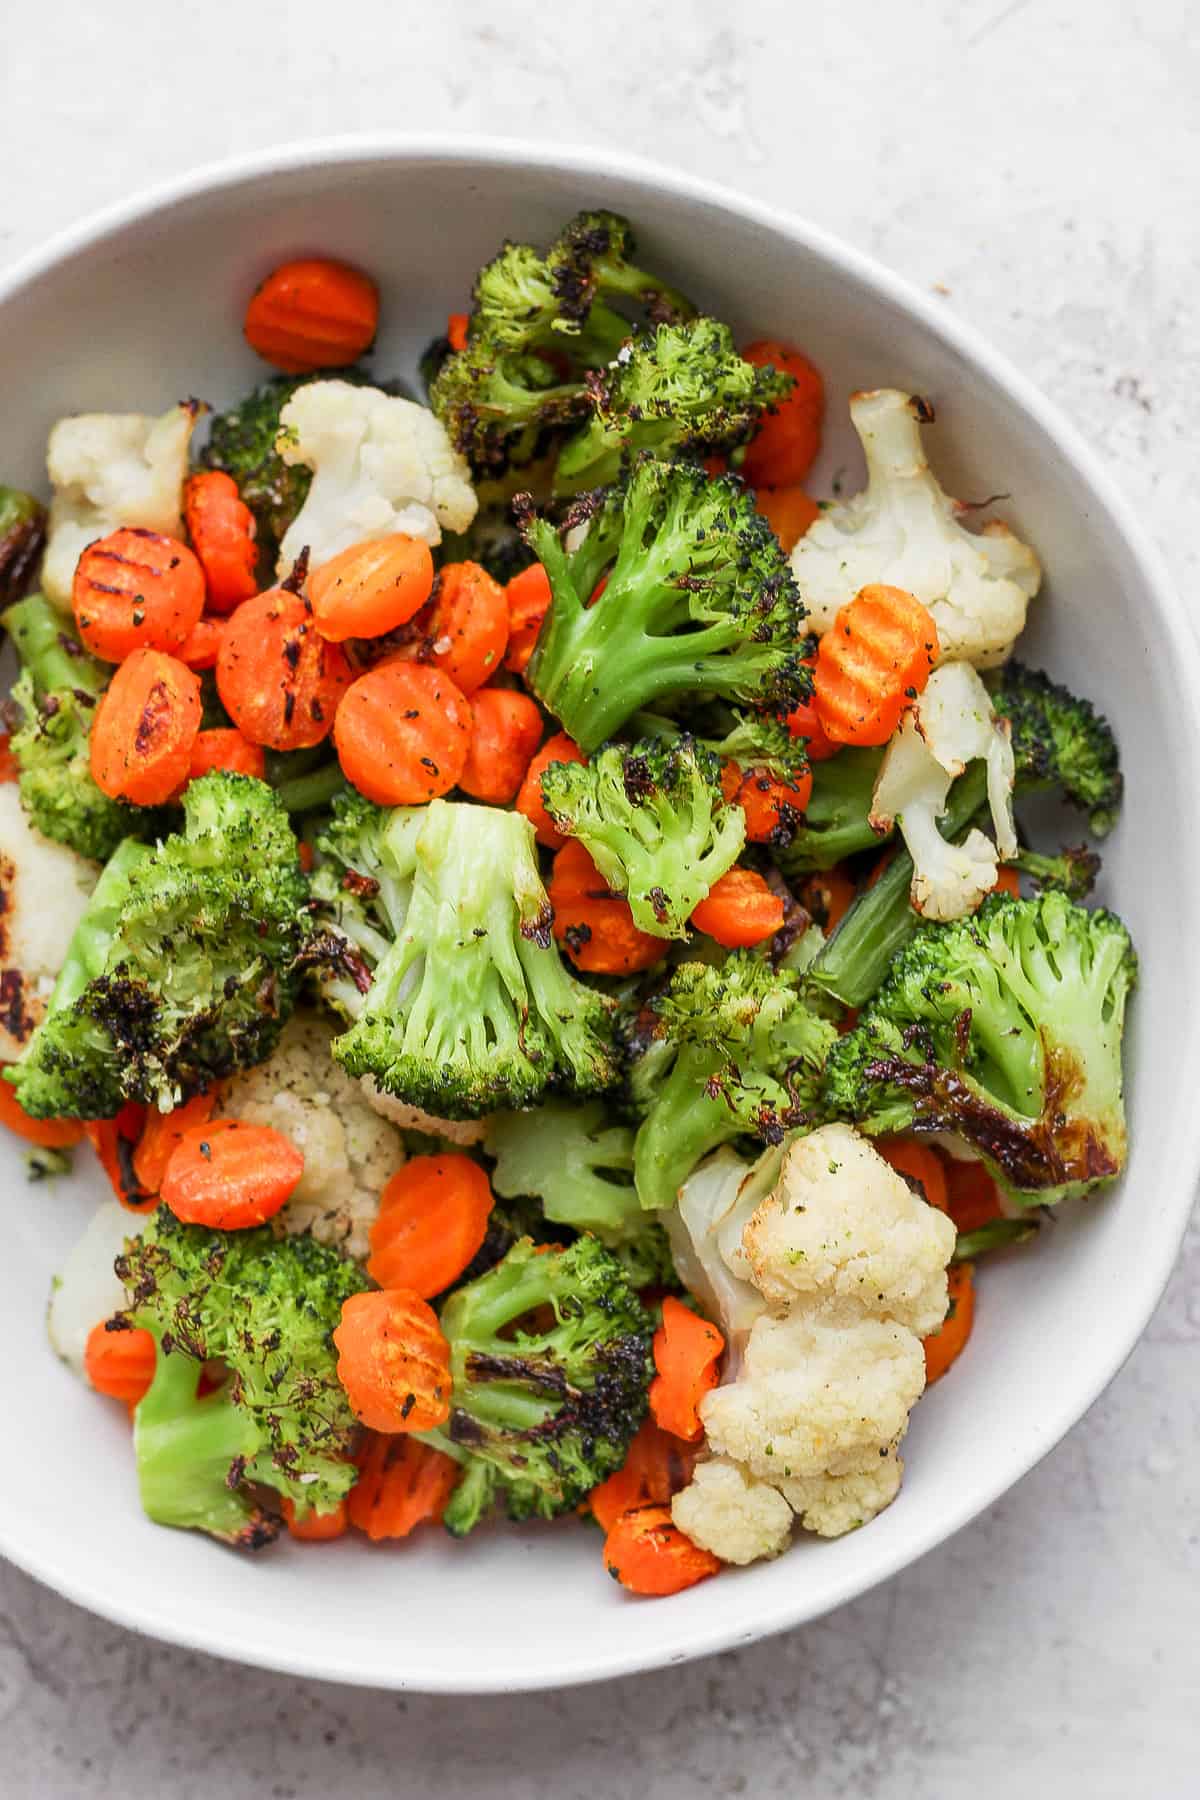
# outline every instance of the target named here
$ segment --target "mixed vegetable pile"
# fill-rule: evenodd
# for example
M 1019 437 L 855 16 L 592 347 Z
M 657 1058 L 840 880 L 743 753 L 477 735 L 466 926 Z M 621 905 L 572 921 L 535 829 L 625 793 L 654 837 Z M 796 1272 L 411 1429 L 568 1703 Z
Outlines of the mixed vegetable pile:
M 849 398 L 869 477 L 862 492 L 817 504 L 805 490 L 824 422 L 823 380 L 799 349 L 734 337 L 640 261 L 627 223 L 595 212 L 575 218 L 548 250 L 507 242 L 422 363 L 427 404 L 369 370 L 380 297 L 366 274 L 320 258 L 279 267 L 248 302 L 246 339 L 275 372 L 231 409 L 64 418 L 49 436 L 50 503 L 0 487 L 0 601 L 18 663 L 0 784 L 3 933 L 0 1118 L 30 1144 L 31 1174 L 54 1175 L 87 1138 L 114 1186 L 62 1271 L 49 1311 L 52 1344 L 95 1389 L 129 1406 L 143 1504 L 151 1519 L 255 1548 L 278 1537 L 400 1539 L 432 1520 L 461 1536 L 486 1519 L 590 1514 L 604 1530 L 604 1566 L 630 1591 L 663 1595 L 785 1548 L 796 1527 L 833 1537 L 869 1520 L 896 1495 L 910 1409 L 968 1342 L 978 1257 L 1036 1234 L 1054 1206 L 1113 1179 L 1127 1158 L 1120 1041 L 1136 956 L 1119 919 L 1084 905 L 1100 865 L 1091 847 L 1029 848 L 1013 802 L 1048 790 L 1102 837 L 1121 806 L 1117 746 L 1093 707 L 1012 654 L 1041 578 L 1032 549 L 944 494 L 925 458 L 926 401 L 889 389 Z

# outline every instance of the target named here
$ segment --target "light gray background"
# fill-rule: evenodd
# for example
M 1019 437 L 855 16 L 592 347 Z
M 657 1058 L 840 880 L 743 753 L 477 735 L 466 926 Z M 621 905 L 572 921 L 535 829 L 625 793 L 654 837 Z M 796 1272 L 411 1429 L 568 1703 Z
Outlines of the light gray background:
M 303 135 L 381 128 L 484 131 L 639 150 L 803 212 L 928 288 L 1008 351 L 1086 432 L 1146 517 L 1185 592 L 1197 585 L 1200 464 L 1195 418 L 1200 390 L 1200 8 L 1176 0 L 860 0 L 846 5 L 700 0 L 461 0 L 437 5 L 401 0 L 184 0 L 64 6 L 51 0 L 8 20 L 0 59 L 0 266 L 96 206 L 202 160 Z M 159 1647 L 96 1621 L 0 1564 L 0 1789 L 8 1799 L 374 1796 L 564 1800 L 794 1794 L 890 1800 L 946 1795 L 1180 1799 L 1199 1793 L 1200 1409 L 1200 1233 L 1194 1230 L 1167 1299 L 1123 1375 L 1068 1440 L 991 1513 L 890 1585 L 805 1631 L 700 1665 L 564 1694 L 471 1702 L 371 1694 L 265 1675 Z M 38 1479 L 9 1444 L 4 1479 Z

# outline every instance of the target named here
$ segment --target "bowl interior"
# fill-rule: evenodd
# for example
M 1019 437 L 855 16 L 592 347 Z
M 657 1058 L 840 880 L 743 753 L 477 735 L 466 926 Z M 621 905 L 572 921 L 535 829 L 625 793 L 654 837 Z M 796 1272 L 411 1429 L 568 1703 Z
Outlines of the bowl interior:
M 62 412 L 159 409 L 188 394 L 228 403 L 262 373 L 240 336 L 240 309 L 254 284 L 284 255 L 323 251 L 363 265 L 379 279 L 385 299 L 376 370 L 412 374 L 418 353 L 467 296 L 475 268 L 504 235 L 542 239 L 580 205 L 610 205 L 635 219 L 646 258 L 748 335 L 780 335 L 802 344 L 826 373 L 832 418 L 813 492 L 858 485 L 862 468 L 844 404 L 852 389 L 887 383 L 930 396 L 939 418 L 927 436 L 934 465 L 956 495 L 1011 494 L 1000 510 L 1038 549 L 1048 572 L 1026 649 L 1109 710 L 1120 732 L 1130 788 L 1126 816 L 1106 852 L 1103 896 L 1127 917 L 1144 958 L 1129 1047 L 1133 1166 L 1120 1188 L 1056 1220 L 1033 1251 L 988 1265 L 974 1339 L 958 1370 L 918 1407 L 906 1446 L 907 1473 L 899 1501 L 868 1530 L 831 1544 L 802 1542 L 779 1563 L 721 1577 L 664 1605 L 631 1604 L 602 1573 L 597 1532 L 582 1526 L 483 1532 L 459 1546 L 434 1533 L 382 1551 L 344 1540 L 317 1550 L 285 1543 L 255 1561 L 150 1525 L 140 1516 L 124 1411 L 90 1396 L 48 1352 L 41 1327 L 51 1275 L 101 1189 L 90 1173 L 52 1188 L 27 1188 L 18 1149 L 0 1142 L 0 1172 L 14 1244 L 0 1277 L 11 1347 L 0 1389 L 32 1480 L 0 1487 L 0 1549 L 80 1602 L 153 1634 L 271 1666 L 373 1684 L 467 1691 L 564 1683 L 682 1659 L 815 1616 L 903 1566 L 1003 1492 L 1084 1412 L 1132 1346 L 1163 1286 L 1185 1219 L 1197 1167 L 1195 1110 L 1197 942 L 1184 917 L 1198 853 L 1176 822 L 1191 815 L 1198 760 L 1194 651 L 1169 594 L 1078 444 L 1005 367 L 898 285 L 810 232 L 680 179 L 636 168 L 514 152 L 395 147 L 266 160 L 256 171 L 197 185 L 66 250 L 0 300 L 0 475 L 43 486 L 45 434 Z

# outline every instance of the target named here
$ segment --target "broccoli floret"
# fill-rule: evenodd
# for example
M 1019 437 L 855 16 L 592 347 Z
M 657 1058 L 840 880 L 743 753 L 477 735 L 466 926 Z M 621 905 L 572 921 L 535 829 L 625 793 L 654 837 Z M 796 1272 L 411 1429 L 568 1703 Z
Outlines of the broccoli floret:
M 111 1117 L 127 1099 L 171 1107 L 217 1079 L 269 1056 L 293 1005 L 298 978 L 295 965 L 307 892 L 288 818 L 264 782 L 219 771 L 189 783 L 184 799 L 184 828 L 152 849 L 125 841 L 107 864 L 74 936 L 45 1018 L 10 1074 L 22 1103 L 33 1116 Z
M 630 1441 L 645 1416 L 652 1368 L 652 1322 L 615 1258 L 596 1238 L 584 1235 L 564 1250 L 540 1250 L 527 1238 L 517 1243 L 494 1269 L 451 1295 L 441 1309 L 440 1324 L 450 1346 L 452 1389 L 450 1418 L 441 1430 L 422 1435 L 463 1461 L 464 1472 L 443 1519 L 455 1536 L 469 1532 L 498 1498 L 512 1519 L 549 1518 L 575 1509 L 590 1490 L 623 1463 Z
M 747 362 L 737 354 L 729 327 L 708 317 L 677 325 L 663 325 L 627 345 L 589 387 L 590 420 L 563 445 L 554 481 L 558 492 L 574 493 L 615 480 L 625 455 L 646 452 L 659 457 L 687 456 L 701 458 L 747 443 L 763 413 L 784 399 L 794 384 L 793 376 Z
M 663 937 L 686 937 L 689 916 L 718 878 L 734 865 L 745 841 L 745 816 L 740 807 L 726 803 L 722 790 L 720 759 L 685 736 L 606 745 L 585 764 L 552 763 L 541 776 L 543 801 L 558 830 L 582 841 L 611 890 L 626 895 L 636 924 L 645 932 Z
M 496 1160 L 491 1182 L 496 1192 L 509 1201 L 537 1195 L 546 1221 L 595 1235 L 617 1256 L 634 1286 L 675 1285 L 674 1268 L 665 1231 L 642 1210 L 633 1178 L 634 1129 L 609 1118 L 598 1100 L 580 1106 L 554 1099 L 531 1112 L 498 1112 L 490 1123 L 484 1147 Z
M 34 496 L 0 483 L 0 605 L 7 606 L 23 597 L 32 584 L 45 541 L 47 520 L 46 509 Z
M 1136 982 L 1137 962 L 1129 935 L 1121 921 L 1105 910 L 1087 912 L 1053 891 L 1031 899 L 991 896 L 972 919 L 921 928 L 900 955 L 856 1027 L 835 1046 L 828 1061 L 824 1094 L 829 1108 L 869 1132 L 946 1131 L 958 1134 L 983 1157 L 1008 1189 L 1027 1204 L 1045 1204 L 1118 1175 L 1126 1156 L 1121 1051 L 1125 1004 Z
M 642 1206 L 669 1209 L 694 1166 L 714 1148 L 743 1136 L 754 1136 L 771 1145 L 816 1115 L 818 1080 L 837 1030 L 806 1003 L 800 979 L 787 969 L 776 970 L 750 952 L 735 952 L 719 967 L 690 962 L 677 967 L 667 988 L 648 1002 L 646 1031 L 650 1061 L 643 1075 L 631 1078 L 633 1096 L 649 1097 L 649 1107 L 635 1139 L 634 1173 Z
M 616 733 L 633 712 L 668 697 L 718 699 L 763 705 L 792 705 L 809 690 L 809 672 L 801 660 L 799 642 L 803 608 L 786 559 L 767 523 L 736 479 L 709 480 L 698 466 L 641 459 L 625 482 L 601 496 L 579 547 L 570 553 L 549 521 L 526 514 L 524 529 L 549 578 L 553 597 L 526 675 L 530 685 L 586 754 Z M 608 583 L 594 600 L 595 589 L 606 574 Z
M 1052 889 L 1062 893 L 1075 902 L 1085 900 L 1094 888 L 1101 866 L 1100 856 L 1085 845 L 1065 848 L 1055 855 L 1042 854 L 1023 846 L 1011 864 L 1029 878 L 1037 890 Z
M 995 677 L 991 695 L 996 711 L 1010 722 L 1018 790 L 1055 789 L 1070 804 L 1087 813 L 1092 833 L 1101 838 L 1113 828 L 1122 801 L 1123 783 L 1116 740 L 1108 723 L 1086 699 L 1078 698 L 1043 673 L 1011 660 Z
M 345 1300 L 368 1285 L 357 1266 L 307 1235 L 276 1237 L 269 1227 L 226 1233 L 183 1224 L 161 1206 L 141 1237 L 129 1240 L 115 1267 L 129 1295 L 129 1306 L 115 1324 L 152 1331 L 158 1349 L 155 1377 L 135 1416 L 134 1440 L 142 1502 L 147 1515 L 158 1523 L 204 1531 L 241 1547 L 258 1548 L 278 1534 L 279 1520 L 265 1509 L 254 1490 L 264 1487 L 291 1501 L 300 1515 L 334 1509 L 355 1480 L 352 1452 L 358 1429 L 337 1376 L 332 1335 Z M 215 1360 L 228 1370 L 219 1388 L 199 1396 L 199 1375 Z
M 553 1086 L 589 1093 L 611 1085 L 615 1077 L 609 1004 L 567 972 L 551 937 L 549 903 L 538 872 L 532 826 L 517 812 L 435 800 L 428 808 L 387 811 L 352 800 L 335 805 L 334 823 L 317 841 L 323 864 L 312 889 L 330 920 L 309 955 L 332 970 L 333 999 L 354 1022 L 333 1044 L 335 1058 L 354 1076 L 371 1075 L 382 1090 L 442 1117 L 478 1117 L 504 1106 L 530 1104 Z

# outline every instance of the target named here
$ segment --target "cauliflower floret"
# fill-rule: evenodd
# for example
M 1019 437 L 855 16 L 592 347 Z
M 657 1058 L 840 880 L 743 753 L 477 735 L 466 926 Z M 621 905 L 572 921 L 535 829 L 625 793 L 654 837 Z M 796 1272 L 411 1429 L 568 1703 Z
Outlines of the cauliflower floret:
M 0 1061 L 15 1061 L 42 1016 L 72 935 L 82 916 L 96 877 L 95 868 L 68 848 L 43 837 L 29 821 L 21 805 L 17 783 L 0 783 Z
M 286 464 L 307 464 L 314 472 L 308 497 L 283 537 L 276 568 L 285 575 L 306 545 L 316 567 L 360 540 L 401 532 L 439 545 L 443 529 L 461 533 L 473 521 L 477 504 L 465 459 L 454 449 L 443 425 L 429 409 L 371 387 L 332 380 L 304 384 L 282 409 L 277 449 Z
M 998 716 L 976 671 L 968 663 L 946 663 L 933 672 L 925 690 L 907 710 L 884 755 L 873 795 L 870 824 L 884 834 L 897 823 L 913 861 L 912 904 L 926 917 L 945 922 L 971 914 L 995 884 L 999 859 L 1014 857 L 1018 847 L 1012 813 L 1014 762 L 1008 721 Z M 973 827 L 960 845 L 951 845 L 940 833 L 937 822 L 944 810 L 951 784 L 975 758 L 986 762 L 989 802 L 997 843 Z
M 115 1200 L 107 1200 L 96 1209 L 84 1231 L 67 1256 L 60 1273 L 55 1279 L 47 1312 L 47 1331 L 53 1349 L 81 1378 L 84 1373 L 84 1352 L 91 1329 L 126 1305 L 125 1289 L 113 1270 L 114 1260 L 128 1239 L 141 1235 L 151 1215 L 132 1213 Z
M 868 1522 L 889 1505 L 899 1490 L 904 1466 L 901 1457 L 892 1449 L 885 1449 L 864 1471 L 836 1476 L 827 1474 L 780 1482 L 780 1491 L 804 1528 L 822 1537 L 841 1536 Z
M 791 565 L 815 632 L 827 630 L 839 608 L 870 583 L 888 583 L 914 594 L 930 611 L 937 626 L 941 657 L 985 668 L 1003 663 L 1024 626 L 1028 603 L 1041 586 L 1038 557 L 1001 522 L 989 522 L 978 535 L 967 531 L 959 520 L 957 503 L 943 492 L 925 459 L 919 426 L 934 417 L 926 402 L 887 389 L 853 394 L 849 412 L 866 454 L 869 485 L 861 493 L 827 508 L 797 543 Z
M 360 1261 L 368 1256 L 370 1228 L 378 1212 L 383 1187 L 406 1159 L 399 1131 L 370 1107 L 359 1085 L 332 1060 L 329 1046 L 336 1028 L 315 1014 L 299 1013 L 289 1022 L 269 1060 L 236 1076 L 218 1103 L 217 1114 L 275 1128 L 289 1138 L 305 1156 L 303 1178 L 278 1217 L 286 1231 L 296 1234 L 308 1231 L 320 1242 L 341 1248 Z
M 140 414 L 86 414 L 66 418 L 56 423 L 49 437 L 47 465 L 54 492 L 49 511 L 47 540 L 41 584 L 47 599 L 64 610 L 70 610 L 75 567 L 84 547 L 123 525 L 178 536 L 181 531 L 183 483 L 187 475 L 190 436 L 203 407 L 197 401 L 186 401 L 158 417 Z
M 361 1087 L 368 1103 L 375 1112 L 402 1130 L 408 1130 L 445 1140 L 465 1148 L 485 1140 L 491 1120 L 490 1115 L 478 1119 L 452 1120 L 433 1115 L 395 1096 L 382 1092 L 370 1075 L 361 1078 Z
M 729 1356 L 736 1364 L 753 1324 L 767 1306 L 764 1297 L 749 1280 L 749 1268 L 741 1252 L 742 1229 L 765 1193 L 770 1190 L 780 1165 L 778 1151 L 767 1151 L 751 1169 L 726 1145 L 703 1162 L 680 1190 L 678 1205 L 664 1219 L 677 1271 L 688 1290 L 696 1296 L 711 1316 L 721 1320 Z
M 714 1457 L 697 1464 L 690 1485 L 675 1496 L 672 1503 L 673 1522 L 688 1538 L 729 1564 L 743 1565 L 778 1554 L 789 1545 L 793 1523 L 793 1508 L 779 1489 L 750 1475 L 742 1466 L 726 1458 Z
M 742 1241 L 755 1286 L 772 1306 L 789 1306 L 800 1296 L 814 1294 L 856 1299 L 921 1336 L 937 1328 L 947 1307 L 946 1264 L 956 1240 L 952 1221 L 917 1198 L 905 1181 L 858 1132 L 844 1124 L 830 1124 L 788 1146 L 778 1183 L 745 1225 Z M 845 1182 L 855 1182 L 858 1204 L 850 1221 L 845 1203 Z

